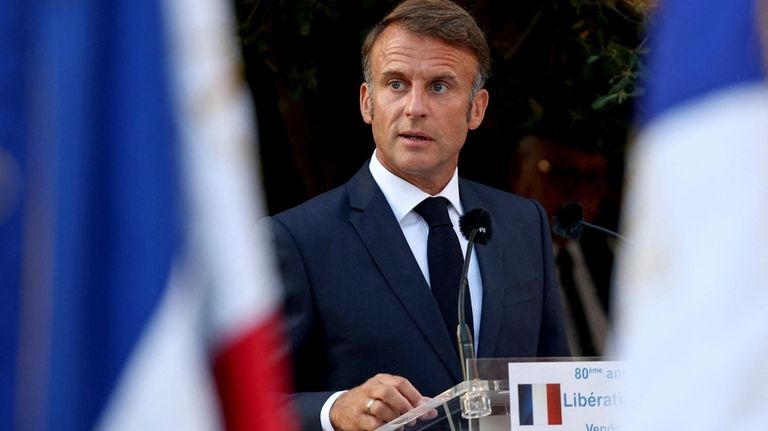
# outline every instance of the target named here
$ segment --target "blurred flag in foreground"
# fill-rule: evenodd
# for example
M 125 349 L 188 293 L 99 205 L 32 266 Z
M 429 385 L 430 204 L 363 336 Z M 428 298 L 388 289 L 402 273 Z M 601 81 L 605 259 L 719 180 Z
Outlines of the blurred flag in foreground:
M 768 374 L 765 369 L 768 346 L 768 216 L 768 86 L 765 75 L 768 6 L 764 0 L 667 0 L 660 2 L 651 37 L 650 73 L 647 77 L 647 95 L 640 107 L 639 134 L 629 166 L 629 188 L 624 210 L 625 231 L 634 243 L 623 250 L 617 281 L 619 330 L 616 341 L 618 353 L 630 362 L 625 398 L 627 405 L 626 430 L 686 430 L 765 429 L 768 418 Z
M 251 105 L 233 62 L 238 51 L 232 37 L 236 27 L 225 2 L 212 0 L 136 0 L 41 2 L 0 0 L 0 257 L 0 310 L 2 345 L 0 384 L 0 429 L 39 430 L 130 430 L 293 429 L 287 413 L 277 406 L 274 392 L 288 389 L 284 346 L 280 333 L 279 290 L 266 234 L 256 228 L 263 210 L 261 192 L 252 168 L 253 135 Z

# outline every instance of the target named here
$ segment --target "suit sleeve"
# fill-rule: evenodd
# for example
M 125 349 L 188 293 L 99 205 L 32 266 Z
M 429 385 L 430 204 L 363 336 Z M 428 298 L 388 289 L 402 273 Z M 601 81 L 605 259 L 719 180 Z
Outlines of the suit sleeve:
M 289 344 L 291 348 L 294 393 L 288 396 L 298 414 L 302 430 L 308 431 L 321 430 L 320 413 L 323 403 L 335 392 L 325 390 L 324 377 L 326 373 L 324 362 L 322 327 L 316 320 L 310 282 L 299 246 L 289 229 L 281 222 L 274 218 L 266 218 L 263 223 L 267 224 L 272 233 L 280 271 L 285 289 L 284 318 Z
M 565 328 L 564 315 L 559 288 L 554 268 L 554 258 L 552 250 L 552 239 L 546 213 L 541 205 L 534 201 L 538 212 L 540 224 L 542 247 L 542 255 L 544 274 L 544 296 L 541 326 L 538 345 L 538 357 L 566 357 L 571 356 Z

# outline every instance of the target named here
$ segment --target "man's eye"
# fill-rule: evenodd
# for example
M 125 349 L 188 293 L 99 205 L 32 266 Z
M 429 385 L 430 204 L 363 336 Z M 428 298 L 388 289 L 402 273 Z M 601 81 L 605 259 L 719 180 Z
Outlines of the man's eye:
M 433 91 L 437 93 L 440 93 L 446 91 L 448 88 L 446 84 L 442 83 L 434 83 L 432 86 Z
M 401 89 L 403 85 L 402 82 L 398 81 L 393 81 L 389 83 L 390 88 L 391 88 L 395 90 Z

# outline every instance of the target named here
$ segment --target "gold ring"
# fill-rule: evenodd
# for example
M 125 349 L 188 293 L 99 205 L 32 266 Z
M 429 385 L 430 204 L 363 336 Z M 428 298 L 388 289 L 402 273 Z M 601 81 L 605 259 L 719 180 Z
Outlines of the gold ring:
M 372 398 L 367 402 L 365 407 L 368 413 L 372 415 L 373 415 L 372 409 L 371 411 L 372 406 L 376 400 L 377 399 Z

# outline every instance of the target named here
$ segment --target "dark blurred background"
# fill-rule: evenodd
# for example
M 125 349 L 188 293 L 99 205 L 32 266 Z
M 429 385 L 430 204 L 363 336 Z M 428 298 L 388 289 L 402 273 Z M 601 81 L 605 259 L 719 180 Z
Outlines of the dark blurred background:
M 649 6 L 644 0 L 477 0 L 456 1 L 472 13 L 488 38 L 492 54 L 492 75 L 486 85 L 492 97 L 481 128 L 470 133 L 460 158 L 459 168 L 461 176 L 540 200 L 551 217 L 559 204 L 569 201 L 583 202 L 586 220 L 615 230 L 618 225 L 625 151 L 632 124 L 634 98 L 642 93 L 641 83 L 644 28 Z M 268 210 L 272 215 L 339 185 L 351 177 L 372 154 L 374 147 L 369 126 L 362 122 L 358 102 L 361 81 L 360 48 L 366 32 L 399 2 L 392 0 L 236 0 L 246 77 L 254 96 Z M 600 247 L 589 247 L 589 235 L 582 241 L 603 303 L 607 308 L 612 256 L 603 236 L 594 241 Z

